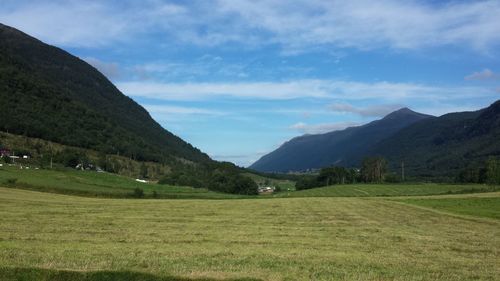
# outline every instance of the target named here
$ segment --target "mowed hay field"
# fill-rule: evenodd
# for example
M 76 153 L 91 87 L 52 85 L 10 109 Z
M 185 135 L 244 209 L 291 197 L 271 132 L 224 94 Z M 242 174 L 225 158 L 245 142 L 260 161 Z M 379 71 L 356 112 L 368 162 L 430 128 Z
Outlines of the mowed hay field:
M 294 198 L 259 200 L 173 200 L 105 199 L 86 198 L 6 188 L 0 188 L 0 280 L 256 280 L 500 280 L 500 220 L 473 214 L 466 215 L 410 204 L 396 198 Z M 485 197 L 490 199 L 500 197 L 498 192 Z M 479 200 L 487 194 L 477 194 L 474 200 Z

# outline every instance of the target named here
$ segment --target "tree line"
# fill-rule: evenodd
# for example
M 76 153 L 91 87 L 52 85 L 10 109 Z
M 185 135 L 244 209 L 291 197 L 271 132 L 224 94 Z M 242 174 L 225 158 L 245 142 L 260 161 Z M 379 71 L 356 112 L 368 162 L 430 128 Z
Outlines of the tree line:
M 457 177 L 456 181 L 460 183 L 483 183 L 495 185 L 500 185 L 500 159 L 493 157 L 489 157 L 485 162 L 476 167 L 470 167 L 462 170 Z
M 190 186 L 196 188 L 206 188 L 212 191 L 248 195 L 258 195 L 258 185 L 249 177 L 242 175 L 242 169 L 229 162 L 213 162 L 215 163 L 193 164 L 187 164 L 175 167 L 173 169 L 169 174 L 164 176 L 159 182 L 161 184 L 166 184 L 178 186 Z
M 361 169 L 348 168 L 337 166 L 326 167 L 321 169 L 318 175 L 312 176 L 305 175 L 296 182 L 296 189 L 300 190 L 339 184 L 352 184 L 364 182 L 365 183 L 381 183 L 385 181 L 387 173 L 387 161 L 382 157 L 367 157 L 362 162 Z

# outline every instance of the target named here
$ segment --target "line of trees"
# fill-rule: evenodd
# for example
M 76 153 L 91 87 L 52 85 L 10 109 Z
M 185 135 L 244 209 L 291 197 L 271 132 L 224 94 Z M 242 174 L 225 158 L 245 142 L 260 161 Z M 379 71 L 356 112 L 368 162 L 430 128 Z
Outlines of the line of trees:
M 477 167 L 470 167 L 465 169 L 461 171 L 457 177 L 457 182 L 464 183 L 485 183 L 495 185 L 500 185 L 500 159 L 493 157 L 489 157 L 481 166 Z
M 241 170 L 232 163 L 224 162 L 219 163 L 180 165 L 175 168 L 167 175 L 160 179 L 159 183 L 178 186 L 188 186 L 196 188 L 207 188 L 213 191 L 246 195 L 258 195 L 258 185 L 250 178 L 241 174 Z
M 296 189 L 299 190 L 308 189 L 318 187 L 341 184 L 353 184 L 361 182 L 370 183 L 380 183 L 385 181 L 387 172 L 387 161 L 381 157 L 368 157 L 363 160 L 361 170 L 336 166 L 327 167 L 320 170 L 319 174 L 315 176 L 309 175 L 303 175 L 296 183 Z

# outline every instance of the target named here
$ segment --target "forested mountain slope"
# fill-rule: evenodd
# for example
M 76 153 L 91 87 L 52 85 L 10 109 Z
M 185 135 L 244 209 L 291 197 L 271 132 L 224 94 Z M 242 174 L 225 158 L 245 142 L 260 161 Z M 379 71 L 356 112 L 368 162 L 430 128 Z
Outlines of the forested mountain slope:
M 131 99 L 123 94 L 103 75 L 87 63 L 61 49 L 48 45 L 13 28 L 0 24 L 0 130 L 48 140 L 68 145 L 93 149 L 109 154 L 120 154 L 134 159 L 161 162 L 181 158 L 196 162 L 210 161 L 208 156 L 163 128 L 153 120 L 146 110 Z
M 264 156 L 249 167 L 252 169 L 265 172 L 278 172 L 301 171 L 309 169 L 315 169 L 332 165 L 347 166 L 357 166 L 365 155 L 368 149 L 375 144 L 407 126 L 423 119 L 429 118 L 430 116 L 412 111 L 407 108 L 403 108 L 388 115 L 382 119 L 374 121 L 365 125 L 356 127 L 351 127 L 344 130 L 330 132 L 325 134 L 309 135 L 300 136 L 289 141 L 276 150 Z
M 440 117 L 428 118 L 405 128 L 369 149 L 368 154 L 375 154 L 385 156 L 393 168 L 398 167 L 404 160 L 406 171 L 409 175 L 421 177 L 454 176 L 465 168 L 483 165 L 488 156 L 500 156 L 500 101 L 497 101 L 487 108 L 472 112 L 463 112 L 446 114 Z

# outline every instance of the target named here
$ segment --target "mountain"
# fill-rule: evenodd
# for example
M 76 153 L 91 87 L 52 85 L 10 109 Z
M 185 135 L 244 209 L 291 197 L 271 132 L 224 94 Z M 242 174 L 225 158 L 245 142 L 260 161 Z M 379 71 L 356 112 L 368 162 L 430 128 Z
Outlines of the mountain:
M 193 162 L 211 162 L 208 156 L 165 129 L 152 119 L 148 112 L 134 101 L 120 92 L 109 80 L 93 67 L 84 61 L 58 48 L 48 45 L 13 28 L 0 24 L 0 130 L 16 134 L 39 138 L 77 147 L 88 148 L 110 154 L 117 154 L 141 161 L 167 162 L 174 160 L 187 160 Z
M 276 150 L 264 156 L 248 168 L 263 172 L 280 172 L 299 171 L 319 168 L 332 165 L 349 166 L 358 166 L 361 160 L 366 154 L 367 150 L 372 146 L 402 129 L 414 123 L 431 117 L 431 116 L 415 112 L 407 108 L 402 108 L 386 116 L 382 119 L 374 121 L 365 125 L 327 133 L 314 135 L 306 135 L 295 138 L 287 142 Z
M 377 154 L 386 157 L 393 169 L 399 168 L 401 162 L 404 161 L 406 173 L 411 176 L 422 178 L 448 177 L 457 175 L 462 169 L 481 166 L 489 156 L 500 156 L 500 99 L 485 109 L 472 112 L 466 112 L 452 113 L 437 117 L 428 118 L 407 127 L 370 148 L 366 154 L 372 155 Z

